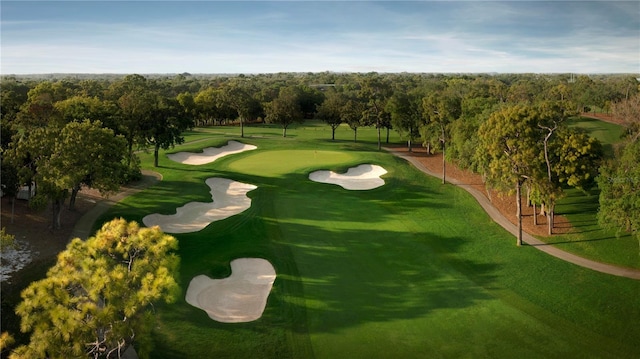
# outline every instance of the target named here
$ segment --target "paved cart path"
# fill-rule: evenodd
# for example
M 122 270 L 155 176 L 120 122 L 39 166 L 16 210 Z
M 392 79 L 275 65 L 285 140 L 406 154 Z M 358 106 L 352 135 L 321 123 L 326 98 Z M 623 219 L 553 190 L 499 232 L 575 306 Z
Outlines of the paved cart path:
M 620 267 L 587 259 L 567 252 L 539 240 L 526 232 L 523 232 L 523 241 L 528 244 L 548 254 L 571 263 L 600 272 L 633 279 L 640 280 L 640 270 L 629 268 Z M 517 226 L 512 223 L 494 207 L 487 197 L 471 186 L 460 182 L 454 178 L 448 177 L 446 181 L 464 189 L 474 197 L 493 220 L 515 236 L 517 235 Z M 441 176 L 431 171 L 420 162 L 418 158 L 396 150 L 392 148 L 384 148 L 389 152 L 408 161 L 418 169 L 427 174 L 441 179 Z

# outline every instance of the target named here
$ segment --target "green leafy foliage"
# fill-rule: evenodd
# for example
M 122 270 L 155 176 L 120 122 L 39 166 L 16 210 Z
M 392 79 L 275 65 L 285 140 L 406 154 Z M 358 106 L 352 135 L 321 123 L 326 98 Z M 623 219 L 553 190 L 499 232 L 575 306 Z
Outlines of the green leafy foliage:
M 332 128 L 332 140 L 335 140 L 335 131 L 343 121 L 342 109 L 345 104 L 346 100 L 342 93 L 339 93 L 335 91 L 331 91 L 327 93 L 326 98 L 317 108 L 315 118 L 326 122 Z
M 148 353 L 150 340 L 148 336 L 153 324 L 152 305 L 159 301 L 170 302 L 175 301 L 179 288 L 175 278 L 177 273 L 179 260 L 172 252 L 177 249 L 177 239 L 163 233 L 157 228 L 140 228 L 137 223 L 118 219 L 107 223 L 92 237 L 85 241 L 76 238 L 70 242 L 67 249 L 59 254 L 57 262 L 48 272 L 46 278 L 33 283 L 22 292 L 22 300 L 15 312 L 21 316 L 21 332 L 32 332 L 29 344 L 17 348 L 11 358 L 80 358 L 89 356 L 97 358 L 115 358 L 135 342 L 141 355 Z
M 125 170 L 124 162 L 126 148 L 124 139 L 120 136 L 114 136 L 113 131 L 103 127 L 99 121 L 92 122 L 86 120 L 82 122 L 71 122 L 60 128 L 53 126 L 41 128 L 36 128 L 16 142 L 8 154 L 9 162 L 17 168 L 21 183 L 37 182 L 38 192 L 31 204 L 40 209 L 50 201 L 54 201 L 53 228 L 60 228 L 59 215 L 62 203 L 72 190 L 72 200 L 82 184 L 99 190 L 104 193 L 118 189 L 122 181 Z
M 598 218 L 601 225 L 611 228 L 615 228 L 633 233 L 640 241 L 640 141 L 636 140 L 627 144 L 622 150 L 618 159 L 610 162 L 601 167 L 598 182 L 600 189 L 600 208 L 598 214 Z
M 366 125 L 374 125 L 377 130 L 378 145 L 378 149 L 381 149 L 381 137 L 380 130 L 385 119 L 388 115 L 385 109 L 386 104 L 389 98 L 392 94 L 392 89 L 389 79 L 376 73 L 369 73 L 363 76 L 359 84 L 360 88 L 358 95 L 362 102 L 365 106 L 362 112 L 362 123 Z
M 477 156 L 487 159 L 482 170 L 486 175 L 489 183 L 504 190 L 514 189 L 518 182 L 522 182 L 533 173 L 537 157 L 540 152 L 537 137 L 537 118 L 534 113 L 529 107 L 521 105 L 513 105 L 505 107 L 493 113 L 486 122 L 481 125 L 478 132 L 480 140 L 480 145 L 477 149 Z
M 154 151 L 154 166 L 158 167 L 158 152 L 160 148 L 167 149 L 183 142 L 182 132 L 193 125 L 192 117 L 185 113 L 186 108 L 183 107 L 177 99 L 156 95 L 153 99 L 152 106 L 149 116 L 139 122 L 139 142 L 145 145 L 152 147 Z
M 2 250 L 6 248 L 14 247 L 15 243 L 15 236 L 6 232 L 5 227 L 1 227 L 3 228 L 0 228 L 0 250 Z
M 299 102 L 299 98 L 297 92 L 294 88 L 282 88 L 277 98 L 268 103 L 265 109 L 266 113 L 266 122 L 280 124 L 283 130 L 283 137 L 286 137 L 286 131 L 288 126 L 295 122 L 303 122 L 304 120 L 302 111 Z
M 599 165 L 603 155 L 602 144 L 595 138 L 589 136 L 585 133 L 580 131 L 569 129 L 564 129 L 558 132 L 557 138 L 551 151 L 554 159 L 552 168 L 560 184 L 565 184 L 579 189 L 586 190 L 595 184 L 595 179 L 598 173 Z
M 420 137 L 420 126 L 424 123 L 421 104 L 422 97 L 416 92 L 409 93 L 405 92 L 397 92 L 388 100 L 386 107 L 386 111 L 390 113 L 391 119 L 391 123 L 396 130 L 407 139 L 409 149 L 411 150 L 411 143 Z
M 540 152 L 536 129 L 538 117 L 530 107 L 522 105 L 513 105 L 504 107 L 491 115 L 487 121 L 480 126 L 478 133 L 480 140 L 480 144 L 477 150 L 477 157 L 485 160 L 482 170 L 487 178 L 487 182 L 503 190 L 513 189 L 516 193 L 518 224 L 518 235 L 517 244 L 521 245 L 522 241 L 521 188 L 523 183 L 534 175 L 539 162 L 537 159 Z

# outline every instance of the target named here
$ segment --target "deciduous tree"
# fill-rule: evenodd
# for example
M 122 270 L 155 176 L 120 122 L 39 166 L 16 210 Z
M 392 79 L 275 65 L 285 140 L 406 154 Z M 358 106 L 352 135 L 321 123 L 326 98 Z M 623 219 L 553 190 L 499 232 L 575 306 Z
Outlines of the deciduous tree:
M 43 207 L 51 200 L 53 208 L 52 228 L 57 229 L 61 227 L 60 218 L 62 206 L 71 190 L 73 200 L 83 184 L 98 189 L 104 193 L 118 189 L 122 181 L 125 167 L 126 143 L 122 137 L 115 136 L 111 129 L 103 128 L 100 122 L 82 121 L 84 122 L 71 122 L 61 129 L 55 127 L 37 128 L 14 144 L 8 155 L 12 163 L 23 164 L 22 182 L 34 180 L 38 186 L 38 190 L 32 202 L 35 207 Z
M 377 130 L 377 137 L 378 149 L 381 150 L 381 130 L 386 103 L 391 94 L 391 87 L 387 79 L 375 73 L 369 73 L 361 80 L 359 96 L 365 105 L 365 109 L 362 113 L 362 121 L 367 124 L 374 124 Z
M 277 98 L 266 105 L 266 121 L 270 123 L 276 123 L 281 125 L 283 130 L 283 137 L 286 137 L 286 130 L 292 123 L 304 121 L 303 115 L 295 89 L 291 88 L 282 88 Z
M 152 93 L 150 86 L 146 78 L 140 75 L 135 74 L 126 76 L 122 81 L 113 84 L 110 90 L 114 97 L 118 108 L 119 125 L 117 132 L 123 134 L 127 142 L 128 155 L 127 160 L 127 165 L 131 166 L 135 161 L 134 146 L 140 137 L 141 124 L 149 119 L 155 101 L 155 97 Z
M 116 115 L 117 109 L 114 103 L 101 100 L 97 97 L 75 96 L 55 103 L 54 107 L 60 119 L 62 125 L 72 122 L 80 122 L 85 120 L 100 121 L 106 127 L 113 129 L 114 131 L 118 129 L 118 125 Z
M 335 140 L 335 131 L 343 122 L 342 110 L 346 101 L 342 94 L 335 91 L 331 91 L 326 94 L 324 102 L 318 106 L 315 117 L 327 123 L 331 127 L 332 133 L 332 140 Z
M 613 104 L 612 111 L 615 117 L 623 121 L 625 125 L 628 129 L 628 133 L 632 141 L 636 140 L 640 138 L 640 95 L 636 95 L 626 99 L 622 100 Z
M 600 206 L 598 216 L 600 224 L 607 227 L 629 232 L 640 241 L 640 140 L 636 139 L 635 141 L 629 142 L 620 150 L 615 159 L 601 167 L 598 179 L 598 184 L 601 191 L 599 199 Z
M 362 125 L 362 115 L 365 110 L 365 105 L 357 99 L 353 98 L 348 100 L 347 100 L 345 104 L 342 109 L 343 121 L 348 124 L 354 133 L 354 142 L 357 142 L 357 132 L 358 128 Z
M 422 100 L 423 114 L 426 120 L 425 126 L 432 127 L 431 132 L 435 132 L 434 127 L 440 135 L 439 139 L 443 155 L 442 164 L 443 174 L 441 183 L 446 184 L 446 147 L 449 135 L 449 124 L 461 116 L 461 103 L 460 98 L 451 93 L 443 92 L 435 92 Z
M 491 115 L 487 121 L 480 126 L 478 133 L 480 141 L 478 148 L 478 156 L 487 159 L 482 170 L 488 181 L 493 185 L 502 190 L 515 190 L 517 210 L 518 228 L 517 245 L 522 245 L 522 206 L 521 191 L 522 185 L 538 165 L 537 158 L 540 152 L 537 146 L 538 135 L 537 118 L 530 107 L 522 105 L 511 105 L 503 108 Z
M 386 111 L 390 113 L 392 126 L 402 135 L 406 135 L 407 139 L 408 151 L 412 152 L 412 144 L 420 135 L 420 127 L 424 122 L 422 111 L 422 97 L 416 92 L 404 92 L 397 91 L 390 98 L 386 106 Z
M 241 137 L 244 137 L 244 123 L 249 117 L 252 110 L 253 102 L 254 100 L 244 86 L 242 82 L 235 82 L 227 84 L 224 88 L 224 92 L 223 95 L 224 103 L 235 110 L 240 121 Z
M 140 142 L 153 147 L 154 155 L 154 166 L 157 167 L 159 158 L 159 148 L 167 149 L 184 142 L 184 138 L 181 136 L 182 132 L 194 124 L 189 115 L 185 113 L 185 110 L 176 99 L 157 95 L 149 116 L 144 119 L 140 124 Z

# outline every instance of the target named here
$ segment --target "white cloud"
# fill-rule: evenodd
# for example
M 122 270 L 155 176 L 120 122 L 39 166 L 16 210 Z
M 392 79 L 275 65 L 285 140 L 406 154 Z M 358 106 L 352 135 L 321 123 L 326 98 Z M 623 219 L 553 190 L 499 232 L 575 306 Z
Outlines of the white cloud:
M 52 21 L 39 19 L 27 20 L 2 19 L 2 73 L 85 72 L 270 72 L 293 71 L 481 72 L 640 72 L 640 29 L 632 27 L 639 15 L 628 15 L 630 5 L 572 7 L 560 4 L 461 2 L 406 2 L 394 7 L 393 3 L 342 2 L 334 3 L 282 3 L 274 2 L 238 18 L 234 12 L 191 14 L 167 14 L 165 18 L 132 22 L 119 19 L 95 23 L 74 19 Z M 566 14 L 548 12 L 559 6 L 568 9 Z M 606 9 L 604 14 L 591 14 L 591 8 Z M 591 23 L 599 18 L 608 28 Z M 530 10 L 527 14 L 518 13 L 524 9 Z M 623 24 L 614 26 L 620 17 Z M 557 22 L 557 27 L 545 28 Z

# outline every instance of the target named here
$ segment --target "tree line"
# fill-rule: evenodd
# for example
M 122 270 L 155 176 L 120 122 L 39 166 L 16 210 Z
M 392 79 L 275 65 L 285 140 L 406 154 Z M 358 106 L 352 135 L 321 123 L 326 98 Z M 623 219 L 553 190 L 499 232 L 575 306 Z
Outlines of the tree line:
M 597 184 L 601 190 L 599 220 L 604 225 L 635 233 L 640 240 L 640 99 L 637 79 L 626 76 L 597 77 L 558 75 L 505 75 L 345 74 L 323 73 L 243 76 L 192 76 L 188 74 L 166 77 L 132 75 L 99 79 L 88 78 L 28 81 L 3 77 L 1 113 L 2 191 L 13 196 L 22 184 L 34 184 L 39 191 L 31 201 L 37 206 L 53 203 L 54 227 L 59 226 L 59 212 L 67 197 L 71 207 L 80 188 L 85 185 L 108 193 L 141 174 L 135 149 L 152 148 L 157 167 L 159 151 L 183 142 L 182 131 L 192 127 L 235 123 L 242 137 L 246 123 L 265 122 L 281 125 L 284 137 L 290 124 L 312 118 L 324 121 L 332 128 L 332 140 L 339 125 L 349 125 L 357 142 L 357 129 L 365 125 L 377 128 L 377 148 L 382 148 L 383 131 L 397 130 L 406 140 L 409 150 L 417 143 L 431 153 L 442 152 L 442 182 L 446 182 L 446 163 L 450 161 L 481 174 L 489 187 L 515 194 L 520 225 L 523 196 L 530 205 L 543 207 L 551 235 L 555 204 L 568 186 L 585 190 Z M 176 239 L 153 228 L 147 229 L 121 219 L 108 222 L 88 241 L 73 240 L 44 279 L 33 283 L 22 293 L 22 303 L 15 309 L 22 319 L 21 331 L 31 333 L 30 341 L 13 351 L 12 358 L 57 357 L 117 358 L 135 342 L 142 356 L 150 352 L 154 302 L 173 302 L 180 290 L 175 280 L 179 264 Z M 626 125 L 627 135 L 612 158 L 603 158 L 602 145 L 584 132 L 566 126 L 569 118 L 594 108 L 614 113 Z M 4 350 L 13 339 L 6 333 L 0 334 L 0 350 Z M 522 243 L 521 228 L 516 244 Z
M 461 167 L 481 173 L 489 185 L 508 192 L 526 191 L 529 205 L 543 206 L 551 234 L 555 203 L 567 185 L 585 189 L 594 184 L 602 156 L 600 143 L 566 125 L 567 119 L 580 113 L 594 110 L 623 113 L 623 108 L 638 98 L 638 80 L 630 75 L 588 76 L 528 74 L 472 75 L 347 73 L 322 72 L 224 76 L 182 74 L 169 76 L 126 75 L 122 77 L 38 79 L 7 77 L 2 78 L 2 189 L 5 194 L 14 195 L 19 185 L 34 184 L 38 188 L 32 202 L 36 206 L 53 203 L 53 227 L 59 227 L 60 210 L 67 197 L 72 208 L 79 188 L 86 185 L 108 193 L 140 175 L 136 149 L 151 148 L 157 167 L 159 151 L 183 142 L 182 132 L 190 127 L 229 124 L 237 124 L 241 138 L 247 123 L 265 122 L 281 125 L 284 137 L 290 124 L 313 118 L 324 121 L 332 128 L 332 140 L 340 124 L 348 125 L 356 142 L 359 127 L 370 126 L 376 127 L 378 148 L 382 147 L 384 130 L 387 143 L 390 130 L 395 130 L 406 139 L 409 150 L 417 143 L 425 147 L 429 153 L 442 152 L 443 183 L 446 179 L 446 161 L 453 161 Z M 630 132 L 639 130 L 630 125 Z

